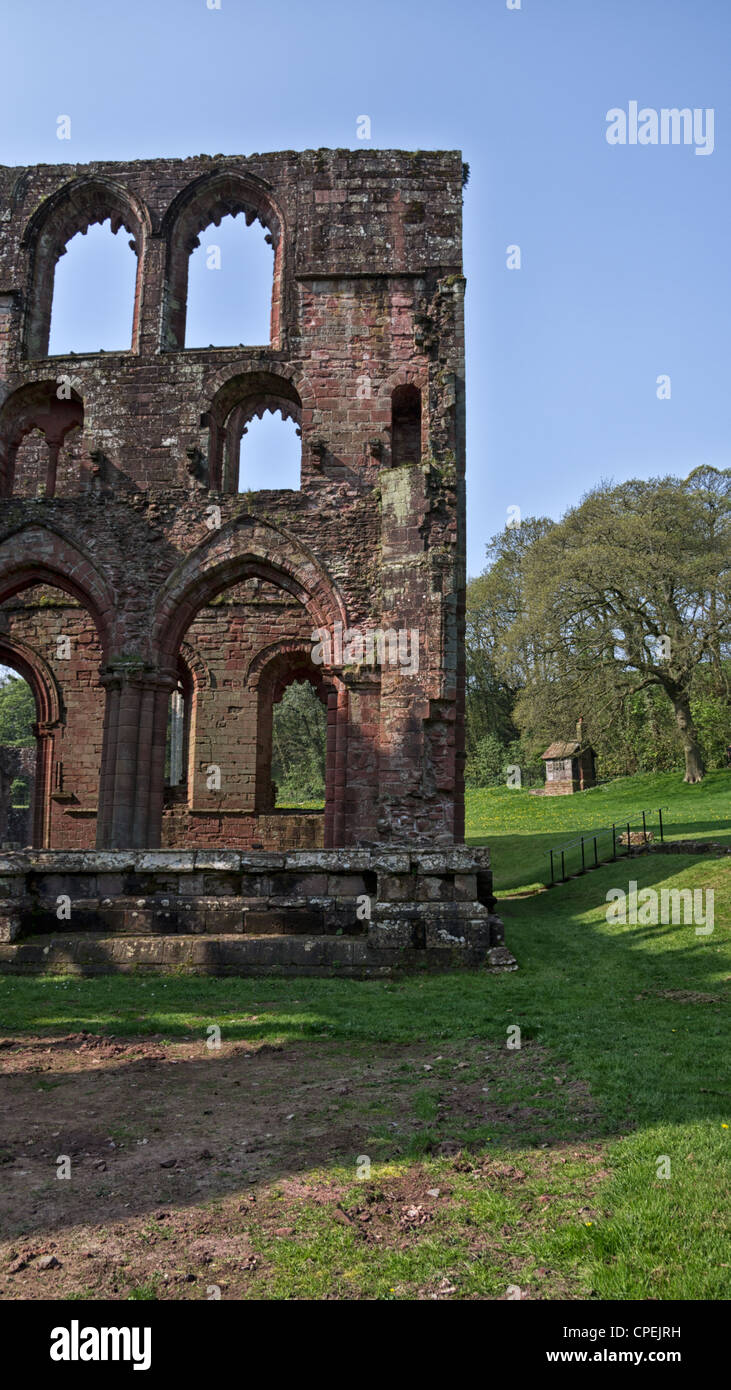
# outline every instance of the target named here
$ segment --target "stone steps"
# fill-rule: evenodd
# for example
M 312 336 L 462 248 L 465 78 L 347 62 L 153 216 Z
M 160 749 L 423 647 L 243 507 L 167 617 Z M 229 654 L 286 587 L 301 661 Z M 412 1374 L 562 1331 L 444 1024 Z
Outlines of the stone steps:
M 479 960 L 463 961 L 462 952 L 448 953 L 444 949 L 401 947 L 397 949 L 375 948 L 367 936 L 187 934 L 134 936 L 121 933 L 111 934 L 86 932 L 29 936 L 12 942 L 0 942 L 0 974 L 50 974 L 87 976 L 120 973 L 139 974 L 263 976 L 332 975 L 357 978 L 382 977 L 403 970 L 441 969 L 458 964 L 479 964 L 493 974 L 515 969 L 515 960 L 504 947 L 494 947 Z
M 405 969 L 441 969 L 458 966 L 509 969 L 502 921 L 495 915 L 488 850 L 455 845 L 446 849 L 384 850 L 377 848 L 287 852 L 191 851 L 47 851 L 0 855 L 0 973 L 112 973 L 119 971 L 239 974 L 387 974 Z
M 353 974 L 361 976 L 391 974 L 391 964 L 373 964 L 365 937 L 281 935 L 184 934 L 135 936 L 123 933 L 110 934 L 87 932 L 31 936 L 12 943 L 0 943 L 0 974 L 54 974 L 87 975 L 118 973 L 249 975 L 293 974 Z
M 335 935 L 339 928 L 335 925 L 327 926 L 323 911 L 303 903 L 285 903 L 277 908 L 258 904 L 253 908 L 242 905 L 241 899 L 202 900 L 179 902 L 173 906 L 141 905 L 126 908 L 117 904 L 108 910 L 96 903 L 74 902 L 73 932 L 59 924 L 62 935 L 126 936 L 135 938 L 210 935 L 218 937 L 233 935 L 276 936 L 281 935 Z M 26 928 L 25 936 L 30 940 L 42 935 L 46 941 L 57 935 L 57 920 L 52 912 L 35 913 L 31 926 Z M 349 931 L 347 935 L 359 935 L 359 931 Z

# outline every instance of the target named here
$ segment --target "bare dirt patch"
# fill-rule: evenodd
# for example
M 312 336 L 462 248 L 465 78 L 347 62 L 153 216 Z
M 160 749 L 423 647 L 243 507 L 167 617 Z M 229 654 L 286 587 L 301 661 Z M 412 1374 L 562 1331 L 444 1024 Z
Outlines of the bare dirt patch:
M 435 1198 L 414 1150 L 470 1166 L 485 1128 L 505 1126 L 509 1144 L 554 1144 L 571 1132 L 589 1139 L 596 1135 L 596 1116 L 588 1093 L 532 1043 L 515 1053 L 475 1040 L 450 1047 L 381 1046 L 346 1051 L 336 1043 L 261 1045 L 233 1041 L 210 1051 L 204 1042 L 100 1037 L 84 1034 L 0 1039 L 1 1124 L 0 1139 L 0 1298 L 131 1297 L 206 1298 L 212 1285 L 229 1297 L 244 1297 L 266 1272 L 260 1237 L 290 1236 L 303 1203 L 328 1207 L 331 1219 L 354 1231 L 360 1243 L 402 1248 L 423 1237 L 450 1196 L 448 1181 Z M 407 1176 L 368 1186 L 360 1203 L 344 1201 L 343 1165 L 355 1177 L 359 1154 L 385 1160 L 414 1152 Z M 484 1176 L 514 1186 L 521 1174 L 509 1164 Z M 431 1287 L 423 1297 L 449 1296 Z M 339 1164 L 340 1177 L 328 1175 Z
M 635 997 L 637 1001 L 650 997 L 659 998 L 682 1004 L 719 1004 L 724 1002 L 724 995 L 683 989 L 669 989 L 660 991 L 643 991 Z

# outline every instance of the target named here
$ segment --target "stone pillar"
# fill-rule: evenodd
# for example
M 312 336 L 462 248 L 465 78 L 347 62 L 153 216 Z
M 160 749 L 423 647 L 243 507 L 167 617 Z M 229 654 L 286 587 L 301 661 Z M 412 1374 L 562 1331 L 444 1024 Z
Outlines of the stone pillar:
M 425 723 L 429 716 L 430 679 L 426 622 L 429 611 L 429 575 L 423 535 L 427 506 L 425 476 L 421 467 L 405 466 L 391 470 L 382 470 L 379 475 L 382 492 L 381 571 L 383 602 L 380 627 L 384 633 L 397 635 L 397 644 L 384 642 L 381 664 L 380 719 L 379 836 L 394 843 L 439 841 L 436 833 L 441 828 L 442 808 L 432 800 L 432 793 Z M 402 633 L 406 654 L 413 653 L 415 660 L 407 666 L 401 659 Z
M 161 846 L 166 743 L 169 699 L 171 691 L 177 688 L 177 673 L 172 672 L 158 673 L 157 677 L 150 679 L 146 704 L 146 716 L 151 746 L 146 819 L 139 829 L 139 837 L 135 843 L 153 848 Z
M 347 690 L 347 741 L 343 750 L 344 776 L 344 814 L 341 839 L 335 844 L 360 845 L 375 842 L 378 838 L 378 802 L 380 779 L 379 736 L 380 681 L 377 672 L 360 669 L 358 674 L 344 673 Z
M 46 486 L 46 496 L 51 497 L 55 496 L 56 490 L 58 459 L 62 442 L 62 438 L 49 438 L 47 434 L 48 452 L 48 468 Z
M 332 848 L 334 844 L 335 787 L 338 709 L 338 692 L 333 689 L 328 692 L 327 707 L 326 754 L 325 765 L 325 791 L 324 834 L 323 843 L 325 848 Z
M 53 783 L 53 774 L 55 747 L 55 732 L 58 726 L 57 722 L 39 722 L 32 728 L 36 738 L 36 753 L 34 783 L 30 790 L 30 798 L 32 821 L 32 843 L 35 848 L 51 848 L 51 791 Z
M 170 706 L 170 763 L 169 784 L 174 787 L 179 785 L 183 778 L 184 719 L 184 702 L 182 693 L 176 689 L 171 695 Z
M 177 675 L 126 662 L 112 664 L 100 679 L 106 691 L 97 839 L 97 848 L 121 849 L 158 847 L 161 839 L 165 746 L 169 694 L 177 685 Z
M 7 839 L 10 808 L 10 795 L 12 782 L 16 774 L 16 767 L 17 763 L 16 750 L 5 746 L 0 746 L 0 844 L 4 844 Z
M 147 237 L 144 260 L 136 287 L 134 335 L 137 339 L 139 352 L 153 355 L 159 351 L 162 322 L 162 303 L 164 288 L 166 245 L 163 237 L 153 234 Z
M 348 689 L 343 685 L 338 688 L 336 714 L 335 749 L 333 787 L 332 840 L 333 847 L 339 847 L 345 844 L 346 827 L 345 800 L 346 769 L 348 730 Z

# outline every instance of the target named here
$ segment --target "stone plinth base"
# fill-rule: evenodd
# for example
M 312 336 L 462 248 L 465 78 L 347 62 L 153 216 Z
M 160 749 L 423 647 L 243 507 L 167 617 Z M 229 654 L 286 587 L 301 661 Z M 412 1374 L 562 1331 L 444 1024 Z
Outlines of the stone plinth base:
M 294 851 L 289 853 L 218 850 L 127 852 L 16 852 L 0 855 L 0 971 L 15 973 L 95 973 L 142 970 L 224 974 L 377 974 L 407 968 L 483 965 L 495 971 L 516 968 L 504 945 L 503 924 L 495 913 L 488 849 L 456 847 L 444 850 L 404 851 L 371 849 Z

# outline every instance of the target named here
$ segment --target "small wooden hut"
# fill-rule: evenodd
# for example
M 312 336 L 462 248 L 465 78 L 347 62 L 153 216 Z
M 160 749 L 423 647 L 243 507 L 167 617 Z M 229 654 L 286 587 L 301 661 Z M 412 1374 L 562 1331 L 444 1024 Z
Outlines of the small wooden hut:
M 543 791 L 543 795 L 563 795 L 585 790 L 596 785 L 595 758 L 593 750 L 583 737 L 583 721 L 580 719 L 577 729 L 577 739 L 568 742 L 557 741 L 551 744 L 542 756 L 546 769 L 546 781 Z

